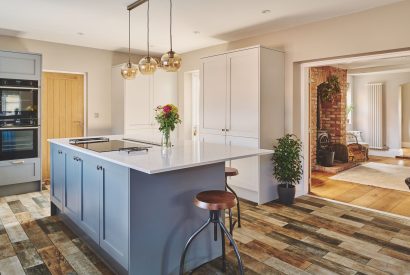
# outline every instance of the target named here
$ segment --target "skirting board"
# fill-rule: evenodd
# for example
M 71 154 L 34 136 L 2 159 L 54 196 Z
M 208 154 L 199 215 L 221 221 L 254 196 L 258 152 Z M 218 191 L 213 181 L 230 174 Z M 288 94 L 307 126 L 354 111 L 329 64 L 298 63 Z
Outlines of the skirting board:
M 390 157 L 394 157 L 393 158 L 397 156 L 401 156 L 402 155 L 402 151 L 401 149 L 397 149 L 381 150 L 374 150 L 370 149 L 369 151 L 369 155 L 372 156 Z
M 402 142 L 402 147 L 406 148 L 410 148 L 410 142 Z

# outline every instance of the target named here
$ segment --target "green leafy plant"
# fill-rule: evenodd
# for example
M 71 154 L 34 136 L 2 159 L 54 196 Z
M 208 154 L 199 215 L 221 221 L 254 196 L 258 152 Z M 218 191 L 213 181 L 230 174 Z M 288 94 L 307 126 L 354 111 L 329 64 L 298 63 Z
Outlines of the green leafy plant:
M 339 93 L 341 92 L 340 84 L 339 82 L 339 78 L 335 75 L 331 75 L 329 76 L 328 76 L 326 81 L 318 85 L 317 90 L 318 93 L 323 103 L 324 102 L 331 102 L 334 100 L 334 96 Z
M 274 151 L 272 159 L 273 161 L 273 175 L 280 183 L 285 184 L 287 188 L 296 184 L 301 180 L 303 172 L 302 159 L 302 142 L 298 139 L 296 135 L 291 134 L 287 134 L 283 137 L 278 139 L 278 145 L 274 146 Z
M 347 105 L 346 108 L 346 115 L 347 117 L 350 113 L 351 112 L 352 112 L 354 108 L 353 105 Z

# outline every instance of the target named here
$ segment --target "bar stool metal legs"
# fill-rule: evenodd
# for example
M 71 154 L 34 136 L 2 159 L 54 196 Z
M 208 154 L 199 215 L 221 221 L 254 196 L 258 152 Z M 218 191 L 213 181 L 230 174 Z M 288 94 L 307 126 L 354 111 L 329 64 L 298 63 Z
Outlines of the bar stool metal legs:
M 229 191 L 233 193 L 237 201 L 237 210 L 238 218 L 237 223 L 239 228 L 241 227 L 240 210 L 240 206 L 239 199 L 235 191 L 227 184 L 227 179 L 226 181 L 226 187 Z
M 210 216 L 206 222 L 196 231 L 193 234 L 188 240 L 183 251 L 180 262 L 180 270 L 179 275 L 183 275 L 184 271 L 184 265 L 186 254 L 190 246 L 195 238 L 211 223 L 213 223 L 215 227 L 219 226 L 221 231 L 222 241 L 222 251 L 223 271 L 227 270 L 226 269 L 225 248 L 224 236 L 226 236 L 229 240 L 232 245 L 238 262 L 238 266 L 240 274 L 243 275 L 244 273 L 242 260 L 240 256 L 238 248 L 234 240 L 221 219 L 221 214 L 219 210 L 210 210 Z M 217 231 L 214 231 L 214 240 L 217 240 Z

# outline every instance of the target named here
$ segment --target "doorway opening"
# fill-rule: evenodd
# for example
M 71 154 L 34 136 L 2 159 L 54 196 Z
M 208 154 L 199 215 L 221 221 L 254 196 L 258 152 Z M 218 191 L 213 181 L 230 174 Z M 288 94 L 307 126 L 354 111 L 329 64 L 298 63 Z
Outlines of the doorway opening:
M 45 72 L 42 75 L 41 117 L 41 139 L 42 173 L 42 181 L 49 184 L 50 174 L 50 147 L 47 140 L 53 138 L 58 138 L 79 137 L 84 136 L 86 127 L 85 118 L 85 75 L 76 73 Z
M 198 140 L 199 136 L 199 113 L 200 105 L 199 107 L 200 89 L 200 83 L 199 70 L 184 72 L 184 75 L 184 129 L 184 138 L 188 140 Z
M 303 115 L 307 116 L 304 125 L 310 129 L 303 139 L 308 148 L 305 157 L 309 160 L 305 165 L 309 175 L 309 193 L 324 198 L 399 215 L 410 217 L 410 187 L 405 183 L 410 174 L 410 159 L 405 159 L 403 152 L 406 137 L 403 131 L 410 131 L 410 124 L 405 118 L 409 117 L 407 98 L 403 94 L 410 80 L 410 52 L 402 52 L 359 57 L 346 58 L 302 64 L 303 71 L 302 80 L 306 106 Z M 334 80 L 341 89 L 329 96 L 322 88 Z

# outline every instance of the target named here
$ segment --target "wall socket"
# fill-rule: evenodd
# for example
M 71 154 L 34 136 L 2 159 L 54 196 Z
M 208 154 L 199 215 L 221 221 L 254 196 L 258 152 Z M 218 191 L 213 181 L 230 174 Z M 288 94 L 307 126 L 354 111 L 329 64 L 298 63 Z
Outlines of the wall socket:
M 97 112 L 95 113 L 94 114 L 94 118 L 99 118 L 99 113 Z

